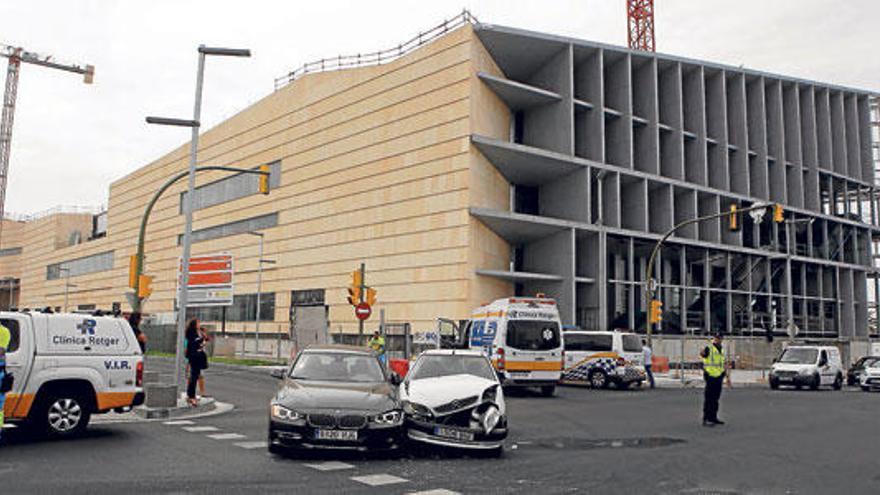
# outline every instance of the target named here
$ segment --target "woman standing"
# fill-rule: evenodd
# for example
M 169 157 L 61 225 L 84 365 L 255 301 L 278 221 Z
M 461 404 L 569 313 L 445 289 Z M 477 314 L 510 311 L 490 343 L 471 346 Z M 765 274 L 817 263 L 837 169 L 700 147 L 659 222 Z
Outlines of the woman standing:
M 207 368 L 207 356 L 204 351 L 205 340 L 200 331 L 200 327 L 198 319 L 193 318 L 188 323 L 185 334 L 186 354 L 190 369 L 190 373 L 187 388 L 187 399 L 189 404 L 193 407 L 198 406 L 198 400 L 196 396 L 196 388 L 202 370 Z

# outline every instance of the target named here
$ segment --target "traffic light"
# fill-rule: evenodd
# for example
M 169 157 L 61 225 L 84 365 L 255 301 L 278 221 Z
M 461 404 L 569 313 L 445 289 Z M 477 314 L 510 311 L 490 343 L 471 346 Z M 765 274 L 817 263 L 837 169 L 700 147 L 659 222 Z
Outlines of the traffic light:
M 783 210 L 783 205 L 777 203 L 772 206 L 773 216 L 773 221 L 777 223 L 781 223 L 784 221 Z
M 370 306 L 374 306 L 376 302 L 377 291 L 373 288 L 366 288 L 365 297 L 365 302 L 367 302 Z
M 736 204 L 730 204 L 729 225 L 729 229 L 732 231 L 738 231 L 739 229 L 737 206 Z
M 269 194 L 270 190 L 270 169 L 269 165 L 261 165 L 259 168 L 260 172 L 264 172 L 259 175 L 259 192 L 265 195 Z
M 152 292 L 151 284 L 153 279 L 153 276 L 143 275 L 139 275 L 139 287 L 137 297 L 141 298 L 145 298 L 150 296 Z
M 362 274 L 360 270 L 356 270 L 351 273 L 351 283 L 347 290 L 349 295 L 347 299 L 352 306 L 356 306 L 360 301 L 361 296 L 362 278 Z
M 137 279 L 137 255 L 131 255 L 130 258 L 128 280 L 128 284 L 129 288 L 135 288 Z
M 660 300 L 654 299 L 650 301 L 649 318 L 649 324 L 656 324 L 662 322 L 662 306 L 663 304 Z

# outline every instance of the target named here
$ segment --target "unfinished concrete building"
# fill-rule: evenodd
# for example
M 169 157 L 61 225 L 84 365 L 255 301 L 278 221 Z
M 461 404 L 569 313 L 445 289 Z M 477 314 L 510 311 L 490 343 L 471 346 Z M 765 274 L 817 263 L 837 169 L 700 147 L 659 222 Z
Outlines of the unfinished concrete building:
M 489 25 L 479 25 L 475 32 L 505 76 L 478 75 L 508 106 L 513 115 L 509 140 L 473 135 L 472 142 L 510 183 L 512 190 L 509 212 L 475 208 L 470 212 L 510 244 L 513 252 L 509 273 L 482 272 L 515 280 L 517 293 L 545 292 L 559 299 L 565 322 L 591 329 L 631 328 L 645 331 L 644 278 L 650 251 L 661 234 L 685 219 L 763 203 L 784 204 L 786 222 L 777 225 L 767 216 L 758 224 L 745 214 L 738 231 L 731 230 L 726 220 L 709 221 L 681 229 L 663 249 L 655 273 L 665 307 L 660 334 L 701 336 L 717 330 L 740 336 L 764 336 L 768 330 L 782 336 L 791 323 L 799 328 L 799 337 L 866 341 L 877 333 L 875 316 L 878 286 L 874 274 L 872 242 L 879 232 L 872 129 L 875 93 L 733 67 Z

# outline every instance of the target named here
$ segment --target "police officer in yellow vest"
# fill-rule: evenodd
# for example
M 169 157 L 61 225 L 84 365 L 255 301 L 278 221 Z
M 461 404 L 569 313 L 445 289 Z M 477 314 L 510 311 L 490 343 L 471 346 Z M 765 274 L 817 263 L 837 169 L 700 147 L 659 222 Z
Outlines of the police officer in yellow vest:
M 6 351 L 10 344 L 11 338 L 11 332 L 4 325 L 0 324 L 0 382 L 2 382 L 6 374 Z M 0 390 L 0 437 L 2 437 L 2 430 L 4 422 L 4 412 L 5 398 L 6 394 Z
M 386 364 L 385 345 L 385 340 L 377 329 L 368 343 L 368 346 L 372 349 L 373 353 L 377 356 L 380 362 L 384 365 Z
M 719 402 L 722 390 L 723 381 L 727 378 L 727 382 L 730 387 L 730 379 L 727 373 L 728 369 L 722 347 L 722 335 L 718 332 L 709 344 L 701 353 L 702 358 L 705 384 L 703 414 L 703 426 L 711 427 L 725 424 L 718 417 Z

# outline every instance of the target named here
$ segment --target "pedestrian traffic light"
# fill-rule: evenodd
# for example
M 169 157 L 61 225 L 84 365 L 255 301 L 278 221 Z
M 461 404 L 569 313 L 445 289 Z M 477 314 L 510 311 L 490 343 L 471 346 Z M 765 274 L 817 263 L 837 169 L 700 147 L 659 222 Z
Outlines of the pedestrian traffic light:
M 352 306 L 356 306 L 360 301 L 361 296 L 362 278 L 362 274 L 360 270 L 356 270 L 351 273 L 351 283 L 347 290 L 349 295 L 347 299 Z
M 738 231 L 739 229 L 737 208 L 737 204 L 730 204 L 729 225 L 729 229 L 732 231 Z
M 261 165 L 259 168 L 260 172 L 262 172 L 259 176 L 259 192 L 265 195 L 269 194 L 270 190 L 270 169 L 269 165 Z
M 777 223 L 781 223 L 784 221 L 783 208 L 782 204 L 777 203 L 772 206 L 773 210 L 773 221 Z
M 136 287 L 137 277 L 137 255 L 131 255 L 130 258 L 128 280 L 128 287 L 132 289 Z
M 662 322 L 662 306 L 663 304 L 660 300 L 654 299 L 650 301 L 649 318 L 649 324 L 656 324 Z
M 365 302 L 369 304 L 370 306 L 374 306 L 376 302 L 377 291 L 375 289 L 371 288 L 367 288 L 365 294 Z
M 153 276 L 143 275 L 143 274 L 139 276 L 139 284 L 137 296 L 140 298 L 145 298 L 150 296 L 152 292 L 151 284 L 153 279 Z

